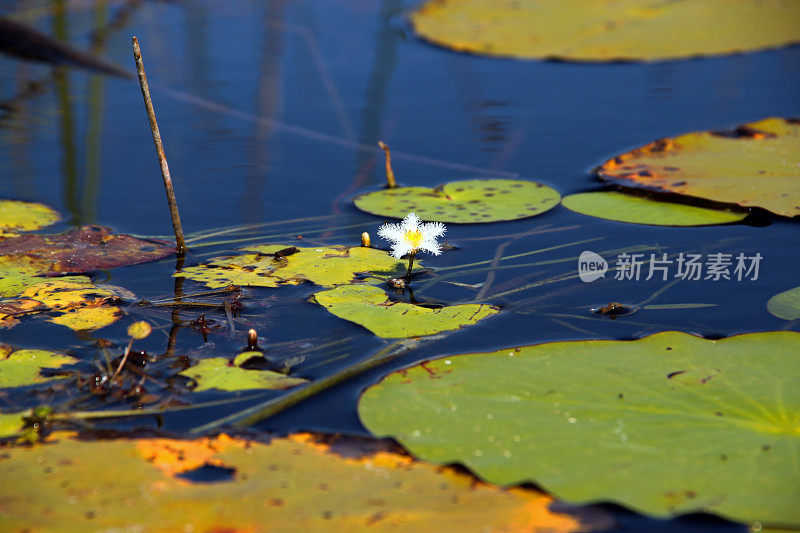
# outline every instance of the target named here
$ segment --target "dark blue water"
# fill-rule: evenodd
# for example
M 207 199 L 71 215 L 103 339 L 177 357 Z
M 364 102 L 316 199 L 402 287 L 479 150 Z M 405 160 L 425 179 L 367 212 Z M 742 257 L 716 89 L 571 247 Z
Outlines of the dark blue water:
M 251 242 L 296 242 L 297 234 L 314 243 L 356 244 L 363 230 L 375 234 L 382 219 L 358 212 L 350 202 L 356 193 L 379 188 L 385 179 L 378 139 L 392 146 L 395 172 L 401 184 L 435 186 L 449 180 L 479 177 L 516 177 L 539 180 L 566 194 L 600 187 L 589 171 L 611 156 L 659 138 L 695 130 L 722 129 L 769 116 L 800 117 L 800 47 L 733 56 L 661 63 L 593 65 L 480 58 L 429 46 L 414 37 L 403 19 L 410 1 L 299 1 L 138 3 L 77 2 L 62 9 L 59 3 L 1 1 L 0 11 L 132 71 L 131 36 L 138 35 L 186 232 L 193 234 L 231 226 L 266 224 L 229 236 L 242 242 L 207 245 L 226 236 L 195 242 L 187 265 Z M 772 217 L 766 226 L 742 224 L 701 228 L 665 228 L 622 224 L 585 217 L 559 207 L 543 215 L 522 221 L 482 225 L 449 225 L 447 239 L 459 248 L 423 262 L 444 276 L 417 283 L 416 299 L 452 303 L 478 299 L 503 306 L 504 313 L 478 327 L 457 332 L 262 424 L 260 429 L 286 431 L 298 428 L 363 432 L 354 411 L 358 392 L 393 368 L 438 355 L 565 339 L 602 338 L 629 339 L 672 328 L 711 337 L 800 327 L 769 315 L 765 303 L 772 295 L 800 284 L 797 262 L 800 240 L 796 222 Z M 170 235 L 171 225 L 138 83 L 73 68 L 56 68 L 0 56 L 0 101 L 11 103 L 10 111 L 0 111 L 0 197 L 44 202 L 65 214 L 59 229 L 73 224 L 97 223 L 140 235 Z M 365 356 L 383 345 L 356 325 L 345 323 L 306 301 L 312 286 L 253 291 L 236 334 L 230 336 L 224 315 L 209 316 L 217 325 L 206 344 L 198 332 L 185 327 L 176 334 L 175 353 L 194 356 L 231 354 L 244 344 L 244 330 L 255 326 L 275 359 L 305 355 L 296 372 L 317 379 Z M 648 253 L 762 254 L 758 280 L 688 281 L 672 285 L 660 280 L 618 281 L 610 277 L 587 285 L 577 279 L 577 255 L 585 249 L 603 253 L 609 259 L 630 246 Z M 93 337 L 123 338 L 128 320 L 86 337 L 36 322 L 0 332 L 2 342 L 56 349 L 67 346 L 89 358 Z M 98 274 L 148 300 L 171 296 L 173 260 Z M 711 304 L 700 309 L 641 310 L 615 320 L 594 316 L 587 310 L 613 301 L 629 304 Z M 453 285 L 487 283 L 487 271 L 460 273 L 456 266 L 494 258 L 499 249 L 506 256 L 555 246 L 559 249 L 504 261 L 486 289 Z M 240 405 L 164 417 L 166 429 L 183 430 L 232 411 Z M 170 313 L 130 311 L 162 323 L 164 330 L 142 342 L 142 349 L 164 354 Z M 515 292 L 508 292 L 553 277 L 566 278 Z M 201 313 L 183 310 L 182 319 L 192 320 Z M 139 419 L 122 425 L 154 425 Z M 314 349 L 338 339 L 335 348 Z M 209 392 L 198 399 L 227 397 Z

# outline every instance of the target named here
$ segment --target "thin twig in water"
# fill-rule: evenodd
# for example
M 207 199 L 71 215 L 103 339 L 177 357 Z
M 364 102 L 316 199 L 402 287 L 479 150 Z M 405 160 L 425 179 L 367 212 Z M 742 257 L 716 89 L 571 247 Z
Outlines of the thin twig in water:
M 133 45 L 133 52 L 142 93 L 160 166 L 164 185 L 167 197 L 175 235 L 178 253 L 183 254 L 187 250 L 185 242 L 170 173 L 161 138 L 150 94 L 140 50 L 138 40 L 134 35 L 132 39 Z

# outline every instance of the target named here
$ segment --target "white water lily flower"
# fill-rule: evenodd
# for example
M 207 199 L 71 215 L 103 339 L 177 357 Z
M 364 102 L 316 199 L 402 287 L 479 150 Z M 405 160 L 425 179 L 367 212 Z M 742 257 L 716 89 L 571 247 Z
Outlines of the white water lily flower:
M 414 254 L 420 251 L 425 251 L 438 256 L 441 252 L 441 248 L 436 239 L 444 234 L 446 230 L 445 225 L 439 222 L 421 223 L 416 213 L 411 212 L 398 224 L 387 223 L 381 226 L 378 231 L 378 235 L 384 239 L 392 242 L 391 255 L 398 259 L 407 254 Z

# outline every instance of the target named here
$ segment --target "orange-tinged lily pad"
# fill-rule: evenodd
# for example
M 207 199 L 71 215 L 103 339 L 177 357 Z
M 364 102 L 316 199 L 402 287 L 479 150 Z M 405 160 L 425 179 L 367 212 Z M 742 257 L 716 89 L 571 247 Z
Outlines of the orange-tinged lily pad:
M 539 529 L 556 532 L 592 529 L 611 525 L 606 515 L 598 510 L 585 511 L 580 518 L 549 510 L 552 498 L 531 489 L 503 489 L 480 482 L 463 472 L 418 462 L 384 442 L 341 438 L 330 440 L 303 433 L 262 443 L 223 436 L 193 440 L 159 438 L 80 442 L 63 433 L 54 435 L 58 442 L 31 447 L 6 449 L 0 460 L 4 480 L 0 487 L 0 510 L 6 531 L 62 529 L 66 523 L 76 530 L 241 531 L 351 531 L 367 527 L 371 530 L 430 530 L 459 532 L 466 530 L 526 531 Z
M 620 185 L 660 192 L 679 194 L 726 204 L 735 204 L 745 207 L 760 207 L 779 215 L 790 217 L 800 215 L 800 119 L 768 118 L 757 122 L 743 125 L 730 132 L 696 132 L 657 141 L 606 161 L 597 171 L 600 178 Z

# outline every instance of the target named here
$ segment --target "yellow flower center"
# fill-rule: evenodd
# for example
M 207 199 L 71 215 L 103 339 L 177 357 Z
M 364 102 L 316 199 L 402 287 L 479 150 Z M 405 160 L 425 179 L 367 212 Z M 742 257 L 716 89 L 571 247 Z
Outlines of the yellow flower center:
M 417 250 L 422 242 L 423 236 L 420 231 L 408 231 L 405 235 L 405 239 L 407 243 L 411 246 L 413 250 Z

